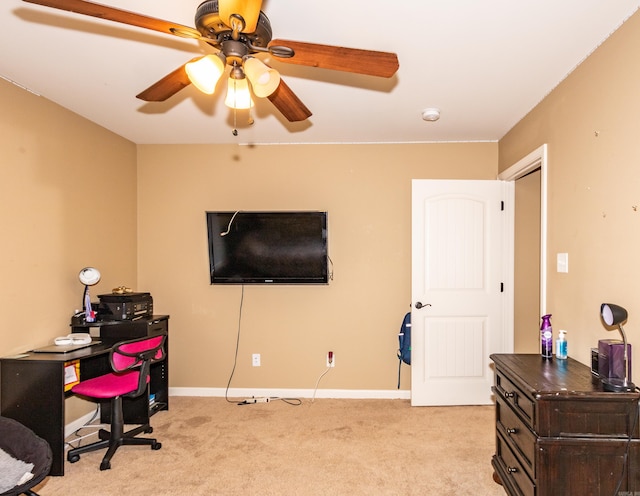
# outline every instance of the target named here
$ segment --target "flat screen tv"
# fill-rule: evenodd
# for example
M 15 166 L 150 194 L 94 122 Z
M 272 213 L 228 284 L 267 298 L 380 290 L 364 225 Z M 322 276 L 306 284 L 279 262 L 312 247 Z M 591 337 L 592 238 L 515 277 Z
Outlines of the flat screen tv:
M 311 211 L 283 211 L 261 212 L 239 211 L 237 212 L 206 212 L 211 284 L 327 284 L 328 278 L 327 212 Z

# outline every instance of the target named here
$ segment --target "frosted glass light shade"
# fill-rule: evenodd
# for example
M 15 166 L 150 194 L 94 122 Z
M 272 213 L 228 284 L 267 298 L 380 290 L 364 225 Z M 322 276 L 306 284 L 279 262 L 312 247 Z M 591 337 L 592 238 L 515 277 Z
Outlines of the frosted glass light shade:
M 217 83 L 224 71 L 225 65 L 219 56 L 210 54 L 186 64 L 185 69 L 190 81 L 201 91 L 207 94 L 213 94 Z
M 248 57 L 243 64 L 244 71 L 251 84 L 254 94 L 258 97 L 262 98 L 271 95 L 277 88 L 280 82 L 280 76 L 278 72 L 264 64 L 262 61 L 254 57 Z
M 234 109 L 248 109 L 253 107 L 254 105 L 249 89 L 247 78 L 235 79 L 231 76 L 228 80 L 228 88 L 225 101 L 225 105 Z

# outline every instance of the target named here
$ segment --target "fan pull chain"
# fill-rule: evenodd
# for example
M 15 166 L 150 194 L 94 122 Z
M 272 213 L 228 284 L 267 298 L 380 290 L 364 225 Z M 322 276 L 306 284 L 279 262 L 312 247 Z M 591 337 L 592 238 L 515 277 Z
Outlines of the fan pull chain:
M 237 123 L 237 110 L 235 107 L 233 110 L 233 123 L 234 127 L 232 131 L 233 136 L 238 136 Z
M 233 136 L 238 136 L 237 123 L 237 100 L 236 83 L 236 79 L 233 79 L 234 91 L 233 113 L 233 125 L 234 127 L 232 132 Z

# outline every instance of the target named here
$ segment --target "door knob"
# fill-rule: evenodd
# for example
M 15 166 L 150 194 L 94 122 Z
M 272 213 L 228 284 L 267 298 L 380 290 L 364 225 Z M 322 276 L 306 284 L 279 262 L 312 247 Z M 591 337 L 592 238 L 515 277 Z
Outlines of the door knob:
M 423 303 L 419 301 L 415 304 L 415 308 L 418 309 L 420 309 L 424 307 L 431 306 L 431 304 L 427 303 L 428 304 L 423 304 Z

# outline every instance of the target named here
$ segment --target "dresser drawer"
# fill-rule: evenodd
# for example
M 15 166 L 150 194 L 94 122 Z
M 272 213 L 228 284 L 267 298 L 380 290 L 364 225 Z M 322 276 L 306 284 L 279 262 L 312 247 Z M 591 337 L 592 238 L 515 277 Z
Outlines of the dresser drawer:
M 610 397 L 591 398 L 575 397 L 559 394 L 541 394 L 538 401 L 538 415 L 537 434 L 542 437 L 596 437 L 603 436 L 626 439 L 631 435 L 638 438 L 638 424 L 636 420 L 637 399 L 621 393 L 609 393 Z
M 535 423 L 535 401 L 524 393 L 499 370 L 495 374 L 495 391 L 498 396 L 503 398 L 507 403 L 513 406 L 514 410 L 518 411 L 531 429 L 534 429 Z
M 634 447 L 625 440 L 592 439 L 582 438 L 571 439 L 563 438 L 541 438 L 538 443 L 538 463 L 537 486 L 540 495 L 636 496 L 640 490 L 634 481 L 636 475 L 633 470 L 623 470 L 629 457 L 633 460 Z
M 510 447 L 520 459 L 524 467 L 532 479 L 535 478 L 535 468 L 536 452 L 535 447 L 537 438 L 534 434 L 514 411 L 512 406 L 508 405 L 500 396 L 497 396 L 496 403 L 496 415 L 497 431 L 502 434 L 504 438 L 510 445 Z
M 534 484 L 516 455 L 511 449 L 508 442 L 502 438 L 502 434 L 498 434 L 496 438 L 496 452 L 495 461 L 498 466 L 500 476 L 505 487 L 513 488 L 513 491 L 520 496 L 536 496 L 536 488 Z

